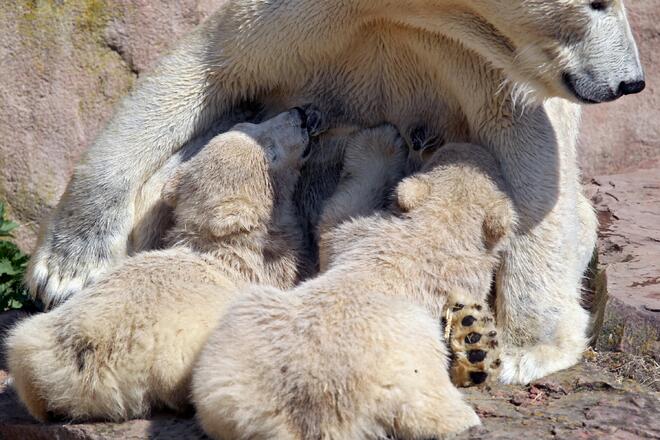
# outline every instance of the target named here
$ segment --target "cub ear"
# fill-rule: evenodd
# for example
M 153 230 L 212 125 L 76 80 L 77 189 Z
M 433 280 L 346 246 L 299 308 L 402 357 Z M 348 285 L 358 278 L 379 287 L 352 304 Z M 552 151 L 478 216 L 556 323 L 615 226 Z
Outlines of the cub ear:
M 512 233 L 515 223 L 515 214 L 511 203 L 507 200 L 499 199 L 490 204 L 487 208 L 487 212 L 483 222 L 483 231 L 484 241 L 487 249 L 491 251 Z
M 399 208 L 403 212 L 409 212 L 422 205 L 429 196 L 431 192 L 431 186 L 424 178 L 416 176 L 405 178 L 396 188 L 396 202 Z
M 245 200 L 234 199 L 225 201 L 210 213 L 210 218 L 207 223 L 211 234 L 218 238 L 226 237 L 240 233 L 249 232 L 254 229 L 265 223 L 265 217 L 264 209 L 257 206 Z

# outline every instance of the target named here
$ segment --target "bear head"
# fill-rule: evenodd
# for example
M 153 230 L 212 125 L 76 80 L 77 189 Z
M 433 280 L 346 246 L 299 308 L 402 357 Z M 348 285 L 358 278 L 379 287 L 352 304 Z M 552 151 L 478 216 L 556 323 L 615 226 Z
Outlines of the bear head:
M 292 110 L 258 124 L 242 123 L 235 126 L 228 132 L 216 136 L 194 157 L 182 165 L 163 188 L 163 200 L 174 208 L 175 221 L 178 229 L 184 228 L 196 234 L 218 238 L 265 228 L 272 220 L 277 205 L 291 198 L 304 160 L 309 153 L 309 136 L 303 122 L 304 116 L 299 110 Z

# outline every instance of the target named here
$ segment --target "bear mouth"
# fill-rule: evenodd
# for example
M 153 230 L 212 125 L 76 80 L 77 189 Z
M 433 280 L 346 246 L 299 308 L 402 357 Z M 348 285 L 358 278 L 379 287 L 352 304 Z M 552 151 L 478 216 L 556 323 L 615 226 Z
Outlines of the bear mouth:
M 598 83 L 593 80 L 593 74 L 588 73 L 583 75 L 576 75 L 565 71 L 562 75 L 562 81 L 564 85 L 568 90 L 579 102 L 587 104 L 596 104 L 614 101 L 624 95 L 620 90 L 615 92 L 611 88 Z
M 578 81 L 576 76 L 565 71 L 562 75 L 562 81 L 564 85 L 575 98 L 582 103 L 591 104 L 597 104 L 603 102 L 590 97 L 586 96 L 578 90 Z

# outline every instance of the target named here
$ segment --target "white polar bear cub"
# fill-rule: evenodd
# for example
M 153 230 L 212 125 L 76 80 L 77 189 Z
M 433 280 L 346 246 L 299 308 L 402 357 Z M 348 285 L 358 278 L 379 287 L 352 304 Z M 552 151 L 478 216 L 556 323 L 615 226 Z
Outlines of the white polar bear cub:
M 310 152 L 305 113 L 296 109 L 259 124 L 239 124 L 230 131 L 217 136 L 195 157 L 180 167 L 163 191 L 164 199 L 174 206 L 175 225 L 168 238 L 171 249 L 138 254 L 56 310 L 29 318 L 13 329 L 7 343 L 9 369 L 20 397 L 34 417 L 43 421 L 52 416 L 74 419 L 100 419 L 121 420 L 143 416 L 159 405 L 181 410 L 188 406 L 192 365 L 222 311 L 245 283 L 255 282 L 286 288 L 297 282 L 302 235 L 293 213 L 292 197 L 304 157 Z
M 452 384 L 448 372 L 448 355 L 440 323 L 446 306 L 458 298 L 481 303 L 488 294 L 503 239 L 511 234 L 514 220 L 513 205 L 501 189 L 502 182 L 497 165 L 486 151 L 470 144 L 442 148 L 427 164 L 424 172 L 405 179 L 397 186 L 394 212 L 356 218 L 321 234 L 327 268 L 323 274 L 285 293 L 273 288 L 253 287 L 229 307 L 202 352 L 193 374 L 193 402 L 203 429 L 214 439 L 253 440 L 351 439 L 360 440 L 385 438 L 426 439 L 462 430 L 479 423 L 479 419 Z M 388 150 L 374 151 L 372 166 L 378 169 Z M 381 131 L 378 138 L 385 145 L 393 143 L 394 132 Z M 372 148 L 364 142 L 360 150 L 363 154 Z M 334 208 L 348 205 L 343 200 Z

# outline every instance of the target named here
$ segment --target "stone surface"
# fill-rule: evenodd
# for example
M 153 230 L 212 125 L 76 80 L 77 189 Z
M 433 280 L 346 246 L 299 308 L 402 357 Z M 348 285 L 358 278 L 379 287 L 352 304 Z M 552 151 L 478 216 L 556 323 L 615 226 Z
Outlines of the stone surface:
M 622 174 L 594 177 L 587 186 L 587 191 L 597 211 L 600 224 L 599 239 L 600 263 L 606 270 L 610 298 L 605 309 L 604 337 L 599 341 L 599 345 L 639 354 L 648 354 L 660 359 L 660 165 L 654 168 Z
M 118 99 L 128 92 L 137 77 L 175 40 L 211 13 L 223 0 L 63 0 L 16 0 L 0 2 L 0 150 L 0 200 L 8 200 L 11 215 L 23 225 L 17 232 L 19 244 L 26 250 L 30 250 L 39 224 L 57 202 L 79 157 L 109 118 Z M 655 0 L 638 0 L 629 4 L 631 20 L 638 36 L 647 74 L 648 90 L 641 95 L 586 109 L 580 159 L 588 176 L 632 168 L 660 154 L 660 99 L 657 88 L 660 80 L 660 52 L 656 49 L 660 43 L 660 4 Z
M 618 173 L 626 170 L 639 168 L 641 164 L 660 155 L 660 65 L 660 8 L 659 0 L 637 0 L 627 2 L 628 14 L 637 40 L 646 76 L 647 89 L 639 95 L 629 96 L 612 103 L 585 107 L 583 115 L 582 135 L 580 141 L 581 163 L 586 176 Z
M 595 363 L 585 362 L 575 367 L 553 375 L 525 387 L 497 385 L 487 390 L 470 389 L 466 392 L 468 399 L 482 419 L 483 426 L 474 428 L 456 438 L 461 439 L 507 440 L 512 439 L 611 439 L 656 439 L 660 437 L 660 420 L 657 416 L 660 406 L 659 396 L 629 381 L 620 381 Z
M 162 0 L 17 0 L 0 2 L 0 139 L 0 199 L 8 202 L 10 214 L 23 225 L 17 232 L 18 243 L 27 251 L 31 247 L 39 224 L 57 202 L 81 153 L 90 144 L 109 118 L 118 99 L 129 91 L 137 76 L 178 37 L 192 28 L 211 12 L 223 0 L 185 0 L 174 2 Z
M 607 265 L 610 294 L 630 305 L 653 312 L 660 312 L 660 167 L 623 174 L 602 176 L 591 179 L 589 191 L 600 221 L 600 263 Z

